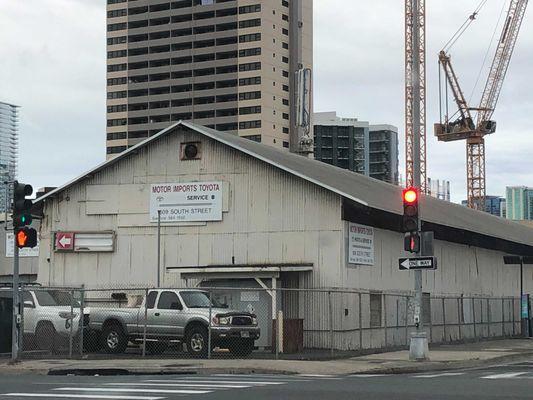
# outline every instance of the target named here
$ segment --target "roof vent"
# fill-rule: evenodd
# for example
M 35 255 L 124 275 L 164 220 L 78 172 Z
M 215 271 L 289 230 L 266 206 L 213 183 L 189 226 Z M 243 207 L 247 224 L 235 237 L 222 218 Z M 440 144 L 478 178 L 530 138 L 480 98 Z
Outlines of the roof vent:
M 180 160 L 197 160 L 201 159 L 201 143 L 199 142 L 187 142 L 181 144 L 180 155 Z

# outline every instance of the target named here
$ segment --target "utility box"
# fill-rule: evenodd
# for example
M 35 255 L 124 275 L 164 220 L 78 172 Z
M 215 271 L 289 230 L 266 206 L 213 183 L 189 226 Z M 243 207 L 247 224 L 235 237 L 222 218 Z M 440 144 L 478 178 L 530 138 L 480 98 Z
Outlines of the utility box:
M 0 293 L 0 353 L 10 353 L 12 344 L 12 332 L 13 304 L 12 299 L 9 295 L 12 293 L 10 291 L 6 293 Z

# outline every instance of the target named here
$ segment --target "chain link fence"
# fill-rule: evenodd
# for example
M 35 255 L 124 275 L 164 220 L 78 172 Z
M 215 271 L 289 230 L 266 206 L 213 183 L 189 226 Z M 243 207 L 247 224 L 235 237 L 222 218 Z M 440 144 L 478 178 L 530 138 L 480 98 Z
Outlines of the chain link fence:
M 412 294 L 353 290 L 326 289 L 322 290 L 216 287 L 175 289 L 129 288 L 97 289 L 27 286 L 21 290 L 22 318 L 21 358 L 44 357 L 72 358 L 147 357 L 190 358 L 262 358 L 325 359 L 381 350 L 405 348 L 409 343 L 410 333 L 415 330 Z M 423 324 L 431 344 L 473 341 L 489 338 L 518 336 L 520 332 L 519 299 L 508 297 L 433 296 L 425 293 L 422 306 Z

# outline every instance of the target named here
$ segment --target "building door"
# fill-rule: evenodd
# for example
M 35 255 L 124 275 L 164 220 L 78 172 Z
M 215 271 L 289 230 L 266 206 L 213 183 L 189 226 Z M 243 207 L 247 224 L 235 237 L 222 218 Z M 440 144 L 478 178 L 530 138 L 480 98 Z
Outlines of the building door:
M 201 286 L 205 288 L 213 288 L 220 287 L 226 289 L 215 289 L 212 294 L 213 298 L 223 304 L 227 304 L 229 309 L 240 311 L 250 312 L 256 314 L 261 334 L 259 339 L 255 342 L 255 346 L 261 348 L 270 348 L 272 339 L 272 298 L 254 279 L 232 279 L 228 280 L 212 280 L 202 282 Z

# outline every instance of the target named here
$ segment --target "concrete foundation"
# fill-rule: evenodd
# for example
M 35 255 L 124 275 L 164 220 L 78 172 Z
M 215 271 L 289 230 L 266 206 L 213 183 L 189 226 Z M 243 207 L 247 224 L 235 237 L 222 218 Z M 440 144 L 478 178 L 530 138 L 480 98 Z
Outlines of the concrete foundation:
M 429 361 L 429 351 L 427 335 L 425 332 L 416 332 L 411 334 L 410 342 L 409 357 L 410 361 Z

